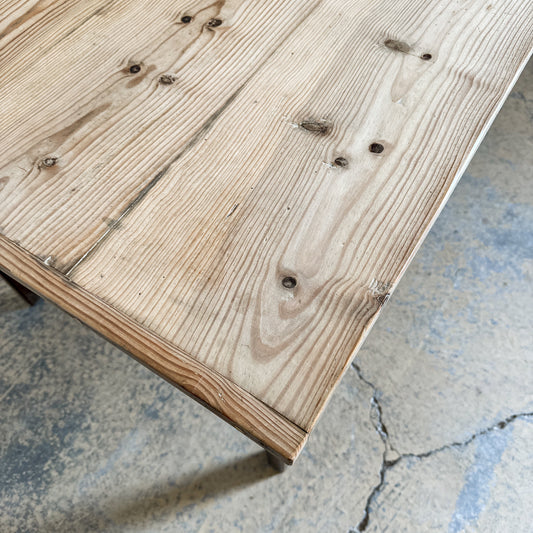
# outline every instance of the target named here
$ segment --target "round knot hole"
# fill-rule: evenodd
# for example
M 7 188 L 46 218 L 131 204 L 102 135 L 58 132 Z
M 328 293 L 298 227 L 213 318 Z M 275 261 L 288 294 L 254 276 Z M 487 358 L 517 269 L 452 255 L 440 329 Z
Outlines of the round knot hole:
M 41 165 L 44 167 L 48 167 L 46 168 L 53 167 L 57 162 L 57 158 L 55 157 L 47 157 L 43 159 Z
M 378 154 L 382 153 L 384 150 L 384 146 L 380 143 L 372 143 L 369 147 L 369 151 L 373 153 Z
M 346 158 L 342 157 L 337 157 L 334 161 L 334 163 L 336 166 L 344 168 L 348 166 L 348 161 Z
M 297 283 L 297 279 L 291 276 L 287 276 L 282 279 L 282 286 L 288 289 L 293 289 L 296 287 Z

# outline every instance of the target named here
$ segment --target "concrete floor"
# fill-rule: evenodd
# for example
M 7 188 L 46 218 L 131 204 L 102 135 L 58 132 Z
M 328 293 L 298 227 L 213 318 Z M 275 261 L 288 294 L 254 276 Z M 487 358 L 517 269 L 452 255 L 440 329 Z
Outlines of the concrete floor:
M 49 303 L 41 302 L 31 309 L 21 305 L 5 285 L 0 286 L 0 532 L 144 531 L 223 532 L 429 532 L 533 532 L 533 523 L 533 199 L 533 66 L 530 62 L 448 204 L 369 337 L 354 366 L 348 371 L 296 465 L 280 476 L 271 469 L 255 444 Z

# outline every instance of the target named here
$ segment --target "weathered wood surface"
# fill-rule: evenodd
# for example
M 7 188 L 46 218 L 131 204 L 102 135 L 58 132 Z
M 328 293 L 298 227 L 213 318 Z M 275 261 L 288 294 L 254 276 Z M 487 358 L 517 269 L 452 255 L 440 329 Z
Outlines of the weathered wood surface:
M 268 433 L 269 446 L 292 460 L 300 448 L 293 439 L 304 441 L 333 389 L 435 219 L 528 58 L 533 45 L 533 5 L 523 1 L 347 1 L 333 0 L 177 2 L 162 1 L 65 1 L 4 2 L 0 8 L 0 232 L 0 265 L 33 289 L 44 294 L 260 440 Z M 224 410 L 216 397 L 213 376 L 234 388 L 231 408 Z M 188 389 L 188 371 L 207 376 L 202 391 Z M 269 414 L 257 430 L 248 401 Z M 276 433 L 285 444 L 272 446 Z
M 53 301 L 67 312 L 97 331 L 110 341 L 123 349 L 171 383 L 199 401 L 273 453 L 291 464 L 307 440 L 307 433 L 231 381 L 193 359 L 179 348 L 141 327 L 131 319 L 75 284 L 52 268 L 47 268 L 40 260 L 7 239 L 0 235 L 0 255 L 3 269 L 7 275 L 28 286 L 43 297 Z

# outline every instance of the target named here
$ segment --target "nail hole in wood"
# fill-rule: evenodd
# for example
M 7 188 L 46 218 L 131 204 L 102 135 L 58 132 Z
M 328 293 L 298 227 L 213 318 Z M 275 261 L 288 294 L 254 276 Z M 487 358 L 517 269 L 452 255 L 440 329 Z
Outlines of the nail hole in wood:
M 378 154 L 382 153 L 384 151 L 384 147 L 382 144 L 378 143 L 372 143 L 369 147 L 370 152 Z
M 342 157 L 337 157 L 334 161 L 334 163 L 336 166 L 344 168 L 348 166 L 348 161 L 346 158 Z
M 431 60 L 432 58 L 432 54 L 428 53 L 424 53 L 424 54 L 420 56 L 422 60 Z
M 159 82 L 164 85 L 169 85 L 173 84 L 176 80 L 177 79 L 173 76 L 168 74 L 163 74 L 165 75 L 161 75 L 159 79 Z
M 139 73 L 141 71 L 141 67 L 139 64 L 135 64 L 130 66 L 129 71 L 130 73 L 135 74 Z
M 214 19 L 210 19 L 207 24 L 210 27 L 217 27 L 223 24 L 221 19 L 213 18 Z
M 184 16 L 181 18 L 181 22 L 185 24 L 187 24 L 191 22 L 192 21 L 192 17 L 190 16 Z
M 292 289 L 295 288 L 297 284 L 297 280 L 293 277 L 291 276 L 287 276 L 282 279 L 282 286 L 288 289 Z
M 42 166 L 47 167 L 52 167 L 56 164 L 58 159 L 55 157 L 48 157 L 44 159 L 43 159 L 41 163 Z
M 386 47 L 392 50 L 397 51 L 404 53 L 409 53 L 411 49 L 411 48 L 407 43 L 397 40 L 391 39 L 387 39 L 384 43 Z
M 315 120 L 305 120 L 300 122 L 299 126 L 304 129 L 310 132 L 314 133 L 318 135 L 327 135 L 331 129 L 331 125 L 325 121 L 319 120 L 321 121 Z

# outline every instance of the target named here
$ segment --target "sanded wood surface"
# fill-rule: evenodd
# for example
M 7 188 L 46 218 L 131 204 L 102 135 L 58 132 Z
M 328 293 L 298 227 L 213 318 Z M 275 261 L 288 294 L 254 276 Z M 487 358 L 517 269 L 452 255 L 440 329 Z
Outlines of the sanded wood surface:
M 0 268 L 57 303 L 287 459 L 294 459 L 331 393 L 438 214 L 531 53 L 533 45 L 533 4 L 525 1 L 342 1 L 338 0 L 246 1 L 57 1 L 5 1 L 0 7 L 0 243 Z M 232 390 L 230 407 L 216 399 L 219 383 Z M 189 387 L 192 374 L 203 387 Z
M 227 379 L 199 363 L 181 350 L 152 333 L 141 328 L 132 320 L 73 283 L 53 269 L 47 267 L 40 261 L 4 237 L 0 235 L 0 256 L 3 260 L 2 269 L 13 279 L 31 288 L 40 295 L 54 302 L 67 312 L 97 331 L 164 378 L 190 395 L 273 453 L 290 463 L 297 457 L 308 436 L 306 432 Z

